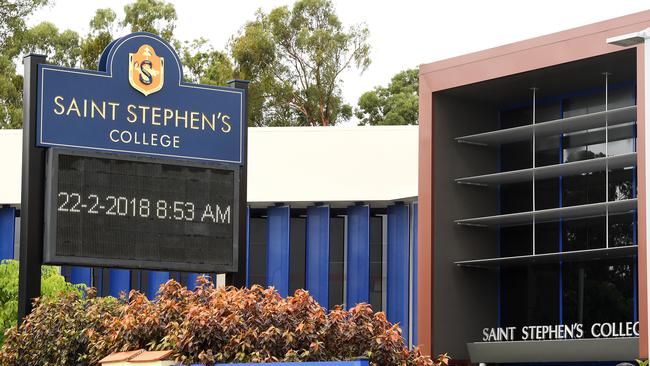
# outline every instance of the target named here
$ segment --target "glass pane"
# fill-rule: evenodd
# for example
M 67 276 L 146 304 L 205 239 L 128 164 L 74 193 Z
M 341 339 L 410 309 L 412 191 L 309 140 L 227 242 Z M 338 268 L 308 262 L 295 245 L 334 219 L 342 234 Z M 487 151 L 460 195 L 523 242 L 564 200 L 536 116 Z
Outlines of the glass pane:
M 528 140 L 526 141 L 508 143 L 501 145 L 501 162 L 500 171 L 507 171 L 531 168 L 532 166 L 532 142 Z
M 251 217 L 249 222 L 250 226 L 249 231 L 250 238 L 249 249 L 249 285 L 257 284 L 262 286 L 266 286 L 267 252 L 267 222 L 266 218 L 255 218 Z
M 532 109 L 529 105 L 525 107 L 507 110 L 500 111 L 500 124 L 502 129 L 528 125 L 532 123 Z
M 344 274 L 344 224 L 344 218 L 340 217 L 332 217 L 330 220 L 330 243 L 329 274 L 329 303 L 328 308 L 332 308 L 336 305 L 343 305 Z
M 560 251 L 559 245 L 560 237 L 560 222 L 548 222 L 546 223 L 542 223 L 536 224 L 535 234 L 536 236 L 536 243 L 535 254 L 551 253 L 555 253 Z
M 599 112 L 604 110 L 605 96 L 605 91 L 603 86 L 602 92 L 600 93 L 572 97 L 563 101 L 563 118 L 592 113 Z M 602 84 L 604 85 L 604 79 Z
M 570 206 L 601 202 L 605 202 L 605 177 L 604 172 L 595 172 L 579 175 L 563 177 L 563 207 Z
M 551 179 L 536 180 L 535 188 L 536 210 L 540 210 L 559 207 L 560 203 L 559 186 L 559 178 L 553 178 Z
M 575 220 L 568 220 L 563 222 L 563 250 L 567 251 L 584 250 L 588 249 L 605 248 L 605 217 L 595 217 L 593 218 Z
M 515 326 L 520 327 L 528 325 L 541 325 L 558 324 L 559 318 L 559 288 L 560 284 L 559 273 L 559 264 L 552 264 L 548 265 L 537 265 L 531 266 L 502 268 L 501 273 L 501 326 Z
M 592 324 L 597 323 L 634 321 L 634 278 L 635 273 L 633 269 L 635 258 L 626 258 L 614 260 L 589 262 L 585 263 L 563 263 L 563 310 L 565 324 L 578 323 L 583 323 L 586 337 L 591 335 L 590 329 Z
M 290 227 L 290 255 L 289 278 L 289 295 L 293 294 L 298 289 L 305 289 L 306 264 L 306 237 L 305 233 L 306 227 L 306 218 L 291 218 Z
M 536 152 L 535 156 L 536 160 L 536 167 L 546 166 L 553 165 L 561 163 L 560 155 L 562 151 L 559 148 L 559 143 L 556 141 L 560 138 L 557 136 L 553 136 L 552 138 L 555 143 L 553 147 L 544 148 L 548 146 L 540 146 L 540 142 L 539 140 L 536 146 Z M 542 140 L 548 141 L 548 139 L 544 139 Z M 542 149 L 540 148 L 545 147 Z
M 521 182 L 523 183 L 502 184 L 500 188 L 501 203 L 500 204 L 500 214 L 504 214 L 528 211 L 532 210 L 532 182 Z
M 625 169 L 618 169 L 610 171 L 609 178 L 609 200 L 614 201 L 635 198 L 635 191 L 636 187 L 634 187 L 636 170 L 631 168 L 627 168 Z
M 628 153 L 634 152 L 634 139 L 628 138 L 630 139 L 625 139 L 614 141 L 610 141 L 608 145 L 608 156 L 618 155 Z
M 635 212 L 629 214 L 611 215 L 609 219 L 609 246 L 614 247 L 636 245 L 636 224 L 635 226 L 636 216 Z
M 531 225 L 526 225 L 500 228 L 500 256 L 504 257 L 524 255 L 528 255 L 532 254 L 532 223 Z
M 370 270 L 369 292 L 370 298 L 370 303 L 374 311 L 380 311 L 382 308 L 382 283 L 383 237 L 383 230 L 382 217 L 371 217 L 370 220 Z

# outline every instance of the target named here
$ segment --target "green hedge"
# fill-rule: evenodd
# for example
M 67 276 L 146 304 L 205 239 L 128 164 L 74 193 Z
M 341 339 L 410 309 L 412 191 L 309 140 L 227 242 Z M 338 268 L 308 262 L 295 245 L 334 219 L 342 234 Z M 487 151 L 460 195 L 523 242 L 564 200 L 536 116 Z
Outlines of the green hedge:
M 3 335 L 7 329 L 17 324 L 18 284 L 19 265 L 18 261 L 12 260 L 4 260 L 0 262 L 0 344 L 3 344 Z M 50 298 L 63 292 L 68 292 L 81 293 L 84 287 L 81 284 L 76 286 L 66 282 L 63 276 L 60 275 L 59 267 L 47 266 L 42 266 L 41 293 L 43 298 Z

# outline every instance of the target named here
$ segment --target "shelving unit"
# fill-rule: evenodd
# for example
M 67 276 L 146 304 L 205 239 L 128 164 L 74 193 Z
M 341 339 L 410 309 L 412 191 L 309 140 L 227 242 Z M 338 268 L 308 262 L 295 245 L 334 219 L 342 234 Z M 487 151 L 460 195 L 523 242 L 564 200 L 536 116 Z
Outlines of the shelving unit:
M 608 110 L 609 91 L 604 93 L 604 111 L 595 112 L 537 123 L 536 99 L 537 89 L 532 88 L 532 119 L 528 125 L 479 133 L 453 138 L 457 143 L 489 147 L 497 147 L 514 142 L 531 141 L 531 168 L 455 178 L 456 184 L 473 186 L 496 187 L 506 184 L 530 182 L 532 186 L 531 211 L 475 217 L 463 218 L 453 220 L 458 226 L 491 227 L 496 228 L 527 225 L 532 225 L 532 245 L 530 255 L 463 260 L 454 263 L 459 266 L 464 267 L 493 268 L 503 266 L 550 262 L 594 260 L 603 258 L 624 257 L 636 254 L 637 246 L 609 247 L 609 216 L 633 213 L 637 210 L 637 198 L 632 198 L 610 201 L 609 192 L 610 169 L 635 168 L 637 163 L 637 152 L 632 152 L 613 155 L 609 153 L 610 136 L 614 135 L 614 140 L 621 139 L 621 134 L 617 126 L 636 123 L 637 107 L 633 105 Z M 604 242 L 602 248 L 576 251 L 538 254 L 536 250 L 536 224 L 590 218 L 592 217 L 605 217 Z M 585 174 L 604 171 L 605 201 L 601 202 L 565 207 L 561 207 L 536 210 L 536 183 L 540 180 Z M 556 136 L 561 139 L 567 134 L 581 131 L 588 133 L 604 133 L 604 139 L 594 143 L 604 143 L 603 157 L 542 166 L 536 166 L 536 143 L 539 138 L 549 138 Z M 608 91 L 608 74 L 603 74 L 605 90 Z M 560 139 L 560 158 L 564 154 Z
M 635 121 L 637 110 L 636 105 L 627 107 L 598 112 L 582 115 L 522 126 L 459 137 L 455 139 L 457 142 L 483 146 L 492 146 L 531 139 L 534 133 L 537 137 L 548 136 L 597 128 L 605 126 L 605 121 L 607 121 L 608 126 L 612 126 Z
M 623 214 L 633 212 L 637 207 L 637 198 L 630 199 L 581 205 L 515 213 L 457 220 L 455 221 L 458 225 L 487 227 L 496 225 L 505 226 L 514 226 L 528 224 L 534 219 L 536 223 L 540 223 L 556 221 L 562 219 L 567 220 L 603 216 L 608 212 L 610 214 Z
M 544 179 L 599 171 L 603 171 L 607 165 L 611 169 L 616 169 L 635 166 L 637 156 L 636 152 L 618 155 L 579 161 L 533 168 L 502 172 L 475 176 L 455 179 L 457 183 L 464 184 L 486 186 L 531 181 L 533 178 L 538 179 Z
M 560 261 L 565 262 L 585 261 L 612 258 L 621 258 L 633 256 L 637 254 L 637 245 L 582 250 L 540 254 L 493 258 L 461 261 L 453 262 L 458 266 L 463 267 L 484 268 L 489 269 L 498 268 L 504 266 L 512 266 L 526 264 L 531 264 L 556 263 Z

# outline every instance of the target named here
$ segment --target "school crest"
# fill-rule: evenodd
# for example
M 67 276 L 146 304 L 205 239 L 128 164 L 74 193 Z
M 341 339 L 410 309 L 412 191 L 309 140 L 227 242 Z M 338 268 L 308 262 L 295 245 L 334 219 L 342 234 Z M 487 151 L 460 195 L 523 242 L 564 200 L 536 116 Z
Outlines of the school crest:
M 146 96 L 162 89 L 164 81 L 164 58 L 157 56 L 154 49 L 149 45 L 145 44 L 139 47 L 137 53 L 129 53 L 129 81 L 132 87 Z

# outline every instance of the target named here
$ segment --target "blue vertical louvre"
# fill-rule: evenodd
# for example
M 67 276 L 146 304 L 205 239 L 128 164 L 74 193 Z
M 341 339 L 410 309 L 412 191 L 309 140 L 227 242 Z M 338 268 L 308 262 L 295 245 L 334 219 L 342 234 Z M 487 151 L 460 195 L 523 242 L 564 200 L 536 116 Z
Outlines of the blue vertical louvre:
M 418 203 L 416 202 L 412 204 L 412 223 L 411 228 L 412 246 L 411 250 L 412 254 L 412 288 L 411 318 L 412 326 L 411 345 L 417 345 L 418 333 Z
M 199 273 L 188 273 L 187 282 L 187 288 L 193 290 L 196 286 L 196 282 L 199 276 L 201 276 L 201 274 Z
M 348 208 L 347 242 L 346 285 L 346 307 L 350 308 L 359 303 L 369 303 L 369 267 L 370 263 L 369 252 L 369 205 L 356 205 Z
M 70 279 L 73 284 L 83 284 L 90 287 L 92 284 L 92 275 L 91 268 L 83 267 L 71 267 L 70 272 Z
M 387 214 L 387 284 L 386 311 L 388 320 L 394 323 L 398 323 L 403 331 L 403 335 L 408 345 L 409 283 L 409 232 L 409 207 L 402 204 L 397 204 L 388 207 Z
M 284 297 L 288 296 L 289 284 L 289 258 L 290 252 L 289 248 L 290 228 L 290 206 L 276 206 L 274 207 L 269 207 L 267 211 L 267 241 L 268 245 L 267 252 L 267 286 L 273 286 Z
M 148 271 L 147 287 L 146 294 L 149 299 L 155 298 L 160 286 L 166 282 L 170 279 L 170 273 L 161 271 Z M 194 288 L 189 283 L 188 284 L 188 288 Z
M 110 269 L 109 276 L 109 295 L 115 297 L 119 297 L 121 292 L 129 293 L 130 287 L 130 270 L 122 269 Z
M 330 209 L 328 206 L 312 206 L 307 209 L 306 257 L 306 288 L 314 299 L 320 304 L 325 307 L 329 307 L 329 243 Z
M 4 208 L 0 208 L 0 260 L 10 259 L 14 258 L 15 223 L 15 208 L 11 207 Z

